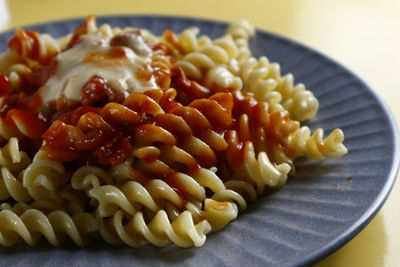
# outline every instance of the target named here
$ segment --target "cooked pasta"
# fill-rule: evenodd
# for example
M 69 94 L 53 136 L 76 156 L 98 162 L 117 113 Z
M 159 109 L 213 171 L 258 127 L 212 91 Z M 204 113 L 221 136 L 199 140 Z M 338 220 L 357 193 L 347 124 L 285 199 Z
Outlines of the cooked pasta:
M 71 216 L 63 211 L 59 210 L 54 211 L 46 215 L 42 212 L 33 208 L 28 208 L 20 215 L 18 215 L 12 211 L 7 209 L 0 211 L 0 221 L 1 225 L 0 240 L 0 244 L 4 246 L 10 246 L 16 243 L 19 236 L 28 244 L 32 246 L 36 244 L 42 235 L 54 246 L 60 246 L 68 235 L 78 246 L 83 246 L 87 243 L 89 234 L 95 232 L 97 229 L 97 223 L 94 217 L 87 213 L 77 213 Z
M 302 157 L 316 159 L 340 157 L 347 153 L 343 132 L 337 128 L 324 139 L 322 128 L 314 132 L 299 123 L 315 116 L 319 102 L 303 84 L 294 85 L 292 73 L 281 76 L 279 64 L 270 62 L 265 56 L 256 58 L 250 54 L 249 43 L 255 34 L 255 28 L 244 19 L 230 25 L 223 36 L 215 39 L 200 34 L 199 28 L 191 27 L 177 33 L 167 29 L 160 37 L 145 29 L 128 28 L 114 28 L 107 24 L 98 27 L 94 17 L 90 16 L 74 32 L 58 39 L 45 34 L 17 29 L 0 58 L 0 201 L 0 245 L 11 246 L 20 238 L 30 245 L 35 245 L 43 235 L 53 246 L 60 246 L 68 236 L 79 246 L 87 245 L 90 240 L 100 238 L 111 244 L 126 244 L 133 247 L 141 247 L 147 244 L 162 246 L 173 244 L 181 247 L 202 246 L 209 232 L 221 230 L 268 188 L 280 188 L 294 172 L 295 158 Z

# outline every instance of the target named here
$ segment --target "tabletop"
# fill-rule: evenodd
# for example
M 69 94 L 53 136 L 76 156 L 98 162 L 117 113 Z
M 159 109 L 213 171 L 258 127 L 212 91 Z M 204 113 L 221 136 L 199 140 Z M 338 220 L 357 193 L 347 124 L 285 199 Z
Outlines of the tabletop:
M 20 26 L 68 18 L 83 17 L 87 15 L 144 14 L 179 15 L 221 20 L 229 22 L 242 18 L 246 18 L 257 27 L 289 38 L 309 46 L 337 60 L 357 74 L 373 88 L 387 103 L 398 123 L 400 122 L 400 106 L 397 101 L 400 97 L 400 80 L 397 75 L 400 68 L 400 53 L 396 52 L 400 45 L 400 36 L 398 31 L 400 27 L 400 2 L 396 0 L 339 0 L 335 1 L 323 0 L 252 0 L 242 1 L 221 0 L 217 1 L 209 0 L 196 1 L 174 0 L 165 1 L 149 0 L 144 1 L 128 0 L 70 0 L 66 1 L 56 0 L 0 0 L 0 31 Z M 356 237 L 343 247 L 317 264 L 316 266 L 398 266 L 400 259 L 398 251 L 400 247 L 400 186 L 397 182 L 383 207 L 372 221 Z

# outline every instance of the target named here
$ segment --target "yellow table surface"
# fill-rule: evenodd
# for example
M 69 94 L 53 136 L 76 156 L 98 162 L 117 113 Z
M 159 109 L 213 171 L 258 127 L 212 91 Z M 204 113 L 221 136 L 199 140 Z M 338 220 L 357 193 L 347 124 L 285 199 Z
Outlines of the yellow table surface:
M 322 52 L 344 64 L 374 88 L 390 107 L 398 122 L 400 122 L 400 52 L 400 1 L 392 0 L 317 0 L 313 1 L 289 0 L 274 1 L 260 0 L 233 1 L 227 0 L 203 0 L 199 1 L 179 0 L 158 1 L 154 0 L 136 1 L 132 0 L 0 0 L 0 11 L 8 6 L 9 18 L 5 25 L 1 25 L 8 17 L 0 12 L 0 30 L 36 23 L 88 15 L 121 14 L 158 14 L 191 16 L 230 21 L 245 18 L 258 27 L 296 40 Z M 400 186 L 398 181 L 384 206 L 378 214 L 364 230 L 345 246 L 316 265 L 320 266 L 400 266 Z

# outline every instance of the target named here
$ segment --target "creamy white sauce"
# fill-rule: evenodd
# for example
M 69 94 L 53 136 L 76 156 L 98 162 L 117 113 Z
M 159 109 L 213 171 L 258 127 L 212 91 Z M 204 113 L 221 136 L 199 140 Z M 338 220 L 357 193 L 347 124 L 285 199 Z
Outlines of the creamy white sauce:
M 83 35 L 80 42 L 71 48 L 61 53 L 56 56 L 57 66 L 56 73 L 48 79 L 46 83 L 40 90 L 40 94 L 44 103 L 63 98 L 80 101 L 83 88 L 90 78 L 94 75 L 102 77 L 113 90 L 125 93 L 140 92 L 158 88 L 154 77 L 152 68 L 150 67 L 152 51 L 144 41 L 132 32 L 129 37 L 129 47 L 119 47 L 121 53 L 114 57 L 112 52 L 116 49 L 109 44 L 110 39 L 96 33 Z

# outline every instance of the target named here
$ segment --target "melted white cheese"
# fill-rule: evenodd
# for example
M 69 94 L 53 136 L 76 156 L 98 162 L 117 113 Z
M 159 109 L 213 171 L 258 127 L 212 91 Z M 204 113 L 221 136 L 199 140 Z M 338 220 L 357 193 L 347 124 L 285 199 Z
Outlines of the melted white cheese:
M 90 78 L 94 75 L 102 77 L 113 90 L 125 93 L 140 92 L 158 88 L 154 77 L 152 68 L 150 67 L 152 51 L 143 40 L 132 33 L 129 42 L 131 48 L 127 47 L 113 47 L 109 45 L 110 39 L 95 33 L 82 36 L 80 41 L 73 47 L 61 53 L 56 56 L 57 66 L 56 73 L 50 77 L 46 83 L 40 90 L 40 94 L 44 103 L 63 98 L 80 101 L 83 88 Z

